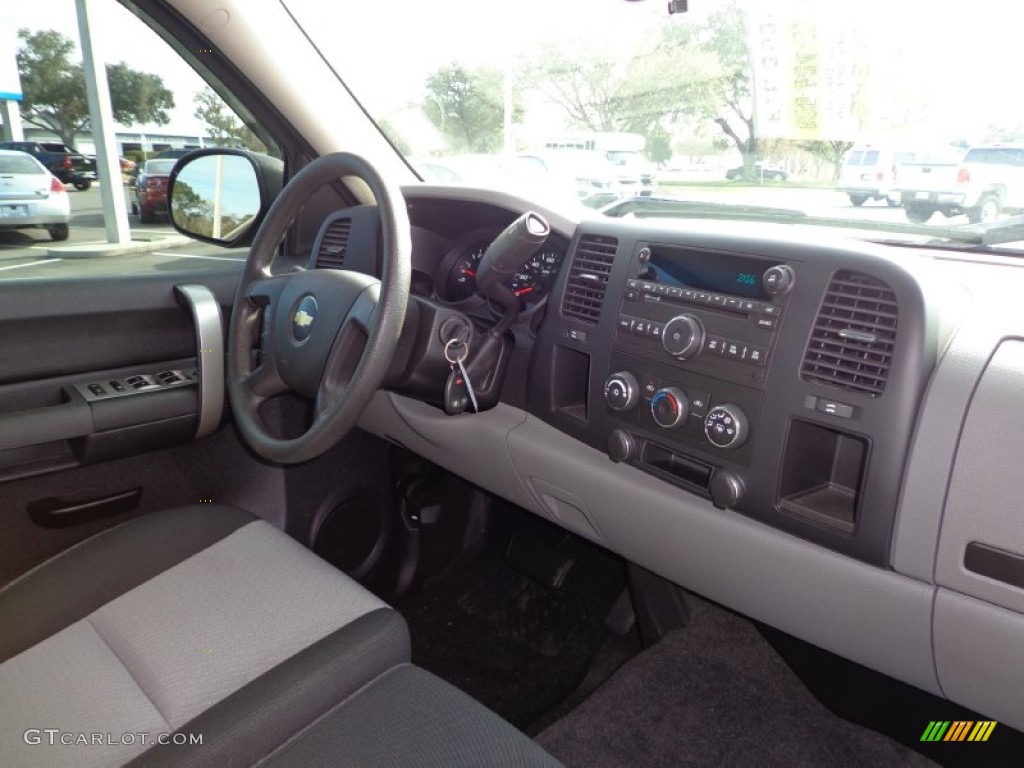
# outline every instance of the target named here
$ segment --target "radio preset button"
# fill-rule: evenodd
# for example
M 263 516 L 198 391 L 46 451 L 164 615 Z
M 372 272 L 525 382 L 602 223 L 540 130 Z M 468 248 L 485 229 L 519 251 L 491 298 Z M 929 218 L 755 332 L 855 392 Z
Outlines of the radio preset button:
M 640 284 L 641 290 L 649 293 L 655 291 L 655 284 L 650 282 L 645 281 Z
M 648 331 L 649 322 L 642 319 L 638 319 L 634 321 L 632 330 L 634 335 L 639 336 L 646 336 Z
M 729 340 L 725 340 L 724 347 L 723 356 L 728 358 L 737 359 L 741 359 L 742 353 L 743 345 L 737 342 Z
M 725 342 L 723 338 L 715 336 L 709 336 L 706 341 L 705 348 L 705 352 L 715 356 L 721 356 L 723 353 Z
M 630 333 L 634 324 L 635 320 L 629 316 L 621 315 L 618 320 L 618 331 L 625 333 Z
M 668 296 L 672 298 L 681 298 L 683 291 L 680 287 L 670 286 L 668 289 Z
M 624 296 L 625 300 L 630 301 L 638 301 L 640 297 L 640 292 L 636 289 L 629 288 L 625 291 Z
M 724 305 L 726 309 L 735 310 L 742 310 L 742 300 L 738 298 L 734 297 L 726 297 Z
M 648 329 L 647 336 L 658 341 L 662 338 L 664 328 L 663 324 L 651 322 L 648 325 Z
M 682 290 L 682 299 L 689 301 L 695 301 L 697 293 L 695 290 L 688 288 Z
M 764 366 L 767 353 L 766 348 L 757 346 L 749 346 L 746 358 L 746 362 L 759 366 Z
M 740 302 L 740 309 L 745 312 L 752 313 L 756 311 L 760 311 L 761 306 L 756 302 L 748 300 L 742 299 Z

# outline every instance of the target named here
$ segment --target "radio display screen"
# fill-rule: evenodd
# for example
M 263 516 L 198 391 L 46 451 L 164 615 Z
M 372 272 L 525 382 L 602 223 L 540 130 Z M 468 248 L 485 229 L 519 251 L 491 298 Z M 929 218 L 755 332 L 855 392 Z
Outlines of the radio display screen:
M 649 280 L 675 287 L 684 287 L 758 300 L 770 300 L 770 296 L 765 292 L 762 282 L 763 271 L 770 265 L 761 260 L 725 253 L 716 253 L 650 244 L 651 256 L 648 266 L 651 273 Z

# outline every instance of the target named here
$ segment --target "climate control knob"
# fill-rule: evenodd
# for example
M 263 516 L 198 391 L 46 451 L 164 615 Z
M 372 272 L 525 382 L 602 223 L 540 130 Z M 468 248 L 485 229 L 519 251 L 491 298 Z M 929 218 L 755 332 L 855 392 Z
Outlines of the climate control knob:
M 748 436 L 748 424 L 746 416 L 738 406 L 730 403 L 713 407 L 705 418 L 704 429 L 707 439 L 718 448 L 729 449 L 740 447 Z
M 661 427 L 667 429 L 673 429 L 684 423 L 689 413 L 689 402 L 684 392 L 676 387 L 667 387 L 659 390 L 652 398 L 650 406 L 653 419 Z
M 687 314 L 674 317 L 665 325 L 662 335 L 662 345 L 668 353 L 678 358 L 685 359 L 697 355 L 703 347 L 705 335 L 703 325 L 697 317 Z
M 628 411 L 635 407 L 639 398 L 639 385 L 635 376 L 626 370 L 610 375 L 604 385 L 604 395 L 607 403 L 612 410 L 619 411 Z

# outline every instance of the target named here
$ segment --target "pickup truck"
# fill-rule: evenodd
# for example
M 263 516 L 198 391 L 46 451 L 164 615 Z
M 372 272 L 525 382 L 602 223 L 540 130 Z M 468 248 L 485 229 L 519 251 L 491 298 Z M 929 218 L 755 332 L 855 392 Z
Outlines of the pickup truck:
M 894 194 L 898 194 L 909 221 L 916 223 L 925 223 L 937 212 L 941 212 L 946 218 L 965 213 L 971 223 L 994 221 L 1002 212 L 1024 210 L 1024 146 L 998 145 L 972 147 L 959 163 L 943 162 L 905 163 L 900 165 Z
M 18 150 L 28 153 L 38 160 L 63 183 L 72 185 L 80 191 L 86 191 L 97 178 L 95 158 L 81 154 L 74 148 L 59 142 L 19 142 L 13 141 L 0 143 L 0 149 Z

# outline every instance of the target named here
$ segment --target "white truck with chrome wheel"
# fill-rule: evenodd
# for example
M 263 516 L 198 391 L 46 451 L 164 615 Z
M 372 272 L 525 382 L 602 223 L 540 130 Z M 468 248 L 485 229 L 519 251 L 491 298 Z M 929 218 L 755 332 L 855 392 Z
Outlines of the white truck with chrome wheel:
M 1024 145 L 997 145 L 972 146 L 959 164 L 947 163 L 908 163 L 900 167 L 897 191 L 908 220 L 915 223 L 926 223 L 937 211 L 948 217 L 965 214 L 971 223 L 992 222 L 1003 212 L 1014 212 L 1024 210 Z

